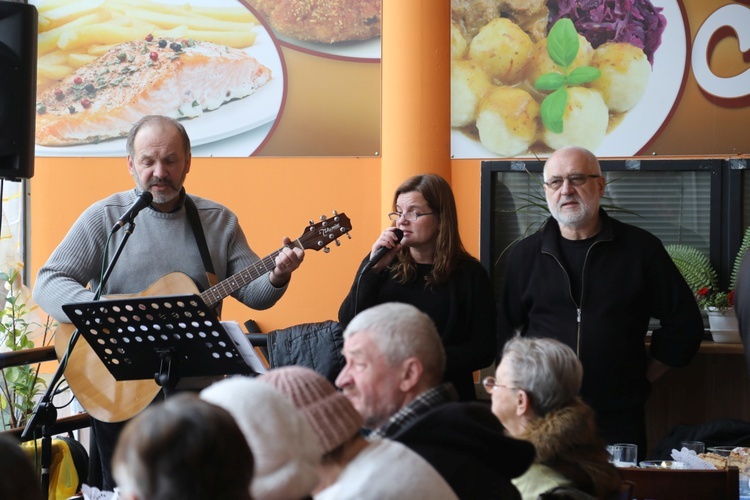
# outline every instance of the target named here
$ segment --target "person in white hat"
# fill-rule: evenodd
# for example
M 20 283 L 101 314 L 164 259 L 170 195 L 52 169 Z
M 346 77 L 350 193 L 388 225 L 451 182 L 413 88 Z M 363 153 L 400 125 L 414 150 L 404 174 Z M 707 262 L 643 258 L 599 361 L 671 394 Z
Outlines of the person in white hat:
M 253 378 L 236 376 L 215 383 L 200 392 L 201 398 L 225 409 L 232 415 L 243 433 L 255 457 L 255 472 L 250 489 L 252 497 L 256 500 L 296 500 L 308 498 L 319 482 L 317 467 L 320 462 L 322 451 L 317 437 L 305 418 L 287 398 L 271 387 Z

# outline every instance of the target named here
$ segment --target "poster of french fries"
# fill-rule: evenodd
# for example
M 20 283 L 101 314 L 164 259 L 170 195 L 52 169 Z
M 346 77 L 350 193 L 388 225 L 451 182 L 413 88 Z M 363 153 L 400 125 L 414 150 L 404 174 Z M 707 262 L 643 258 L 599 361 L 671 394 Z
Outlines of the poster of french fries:
M 547 156 L 553 151 L 567 145 L 583 146 L 602 156 L 739 154 L 750 152 L 750 139 L 739 132 L 750 118 L 750 71 L 746 59 L 750 29 L 750 7 L 727 0 L 593 0 L 586 3 L 570 0 L 497 1 L 452 0 L 451 25 L 451 151 L 454 158 L 495 158 Z
M 41 0 L 32 2 L 39 12 L 36 129 L 37 156 L 121 156 L 125 154 L 125 138 L 131 125 L 145 114 L 165 114 L 183 120 L 197 155 L 202 151 L 212 156 L 249 156 L 265 140 L 280 113 L 285 89 L 285 75 L 282 54 L 267 28 L 249 8 L 234 0 Z

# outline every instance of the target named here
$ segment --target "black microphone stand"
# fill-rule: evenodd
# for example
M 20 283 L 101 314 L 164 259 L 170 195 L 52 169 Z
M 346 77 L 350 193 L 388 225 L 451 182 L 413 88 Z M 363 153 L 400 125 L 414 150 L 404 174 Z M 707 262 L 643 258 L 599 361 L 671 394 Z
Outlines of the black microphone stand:
M 57 410 L 54 406 L 52 400 L 55 395 L 56 387 L 63 375 L 70 355 L 80 335 L 76 328 L 71 335 L 65 352 L 44 394 L 39 401 L 21 436 L 22 441 L 28 441 L 38 425 L 41 425 L 41 482 L 43 499 L 47 500 L 49 495 L 50 471 L 52 456 L 52 425 L 57 421 Z M 135 228 L 134 216 L 128 221 L 126 231 L 111 260 L 95 293 L 94 300 L 100 300 L 104 287 L 112 272 L 128 240 Z

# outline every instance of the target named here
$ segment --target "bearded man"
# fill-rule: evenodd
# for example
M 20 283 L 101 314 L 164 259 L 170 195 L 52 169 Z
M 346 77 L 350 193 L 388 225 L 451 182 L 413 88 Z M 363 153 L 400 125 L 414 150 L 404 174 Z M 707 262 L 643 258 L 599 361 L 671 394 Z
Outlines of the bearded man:
M 595 410 L 600 434 L 609 443 L 621 442 L 638 444 L 640 458 L 647 452 L 644 408 L 652 383 L 670 367 L 682 367 L 689 363 L 699 348 L 703 335 L 703 324 L 699 309 L 691 291 L 659 239 L 647 231 L 611 218 L 599 205 L 605 190 L 605 181 L 598 161 L 593 153 L 581 147 L 566 147 L 553 152 L 544 165 L 544 190 L 551 216 L 540 231 L 520 241 L 510 253 L 499 307 L 498 338 L 500 347 L 517 332 L 525 336 L 555 338 L 570 346 L 581 360 L 584 370 L 581 392 L 583 398 Z M 652 331 L 648 347 L 646 341 L 651 317 L 660 324 Z

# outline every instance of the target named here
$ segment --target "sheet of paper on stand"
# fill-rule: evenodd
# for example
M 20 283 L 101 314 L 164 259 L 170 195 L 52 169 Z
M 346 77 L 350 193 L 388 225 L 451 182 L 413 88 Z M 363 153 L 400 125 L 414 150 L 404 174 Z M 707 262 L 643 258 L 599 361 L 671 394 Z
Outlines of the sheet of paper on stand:
M 229 335 L 248 366 L 252 368 L 257 374 L 265 373 L 267 370 L 264 364 L 255 351 L 252 345 L 241 328 L 238 322 L 234 321 L 222 321 L 221 323 Z

